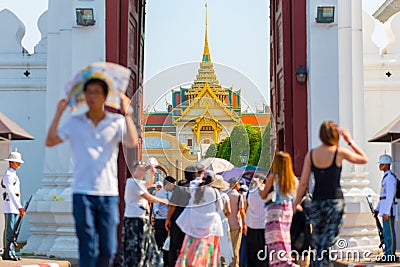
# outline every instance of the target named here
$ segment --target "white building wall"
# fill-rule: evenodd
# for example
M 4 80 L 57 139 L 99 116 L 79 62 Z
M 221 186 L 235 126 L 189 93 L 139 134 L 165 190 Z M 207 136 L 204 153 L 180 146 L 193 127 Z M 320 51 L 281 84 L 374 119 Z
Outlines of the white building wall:
M 337 0 L 320 0 L 316 1 L 307 1 L 307 40 L 308 94 L 309 147 L 314 147 L 321 143 L 318 136 L 320 126 L 323 121 L 328 119 L 336 121 L 339 121 L 339 95 L 338 91 L 339 83 L 339 75 L 338 71 L 339 67 L 338 56 L 338 33 Z M 315 19 L 317 16 L 317 6 L 335 6 L 335 23 L 331 24 L 326 24 L 316 23 Z
M 311 148 L 320 144 L 319 136 L 319 128 L 323 120 L 332 120 L 337 122 L 340 127 L 349 129 L 355 140 L 364 150 L 367 146 L 366 141 L 365 120 L 366 114 L 364 107 L 362 30 L 361 0 L 348 1 L 344 0 L 318 0 L 308 2 L 307 8 L 308 22 L 308 46 L 307 50 L 309 78 L 308 82 L 309 110 L 309 143 Z M 365 197 L 371 194 L 376 201 L 377 196 L 369 186 L 370 181 L 366 165 L 357 166 L 344 161 L 341 178 L 341 183 L 346 204 L 344 221 L 340 236 L 346 240 L 349 248 L 368 249 L 376 249 L 377 233 Z M 322 24 L 315 21 L 318 6 L 335 6 L 335 19 L 333 23 Z M 351 150 L 342 140 L 340 145 Z
M 48 56 L 47 65 L 48 69 L 47 76 L 47 94 L 45 99 L 46 113 L 43 129 L 47 129 L 52 121 L 58 101 L 65 96 L 63 89 L 68 80 L 83 67 L 95 61 L 105 61 L 106 52 L 105 47 L 105 1 L 67 1 L 49 0 L 48 11 L 48 29 L 47 52 Z M 36 192 L 31 211 L 30 221 L 32 225 L 31 234 L 23 252 L 63 257 L 78 257 L 77 239 L 75 235 L 74 223 L 72 215 L 72 193 L 70 187 L 72 179 L 72 163 L 70 155 L 69 144 L 67 143 L 53 148 L 45 148 L 44 169 L 42 175 L 43 187 Z M 96 22 L 95 26 L 77 26 L 75 11 L 78 8 L 93 8 Z M 61 121 L 61 125 L 70 116 L 67 111 Z M 54 201 L 53 196 L 64 199 L 62 201 Z
M 25 28 L 22 22 L 10 11 L 5 9 L 0 12 L 0 30 L 2 37 L 0 44 L 0 111 L 35 137 L 35 140 L 29 141 L 13 141 L 11 145 L 2 143 L 2 148 L 0 158 L 2 159 L 8 156 L 9 151 L 15 147 L 23 154 L 23 158 L 25 162 L 18 171 L 21 182 L 22 201 L 26 200 L 42 186 L 42 178 L 44 155 L 44 148 L 45 124 L 44 118 L 46 113 L 46 51 L 42 50 L 38 47 L 39 53 L 30 55 L 22 48 L 21 41 L 25 33 Z M 28 220 L 24 218 L 21 230 L 19 240 L 27 240 L 29 233 L 29 227 Z M 39 46 L 45 44 L 46 34 L 46 28 L 43 22 L 46 18 L 45 13 L 39 20 L 39 29 L 42 35 L 42 41 Z M 0 177 L 8 166 L 8 164 L 1 164 Z M 3 233 L 3 217 L 0 217 L 0 232 Z M 27 71 L 31 72 L 28 77 L 23 74 Z M 1 210 L 2 212 L 2 197 L 0 201 Z M 4 235 L 0 235 L 0 242 Z
M 365 88 L 364 92 L 365 96 L 366 128 L 366 137 L 370 138 L 400 115 L 399 101 L 400 97 L 400 30 L 400 14 L 394 15 L 386 24 L 388 39 L 392 41 L 383 49 L 381 55 L 376 45 L 372 42 L 371 37 L 374 30 L 374 19 L 368 14 L 364 13 L 363 18 L 363 24 L 365 29 L 364 36 L 364 74 Z M 375 192 L 379 192 L 383 172 L 379 171 L 377 162 L 380 155 L 386 152 L 393 156 L 394 162 L 392 169 L 399 174 L 400 172 L 400 147 L 399 143 L 394 144 L 386 143 L 369 143 L 366 148 L 366 152 L 370 160 L 367 166 L 372 187 Z M 397 233 L 400 233 L 400 224 L 395 224 Z M 400 235 L 396 234 L 397 242 L 400 242 Z M 392 74 L 389 78 L 386 74 L 388 72 Z M 399 205 L 397 205 L 399 215 Z

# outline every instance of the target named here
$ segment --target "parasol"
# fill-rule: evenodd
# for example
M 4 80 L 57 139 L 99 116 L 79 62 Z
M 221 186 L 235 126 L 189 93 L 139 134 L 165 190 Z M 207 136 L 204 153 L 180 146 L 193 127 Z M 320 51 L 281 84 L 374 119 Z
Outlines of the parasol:
M 214 171 L 216 173 L 218 173 L 230 170 L 234 168 L 234 165 L 225 159 L 212 157 L 204 159 L 198 163 L 203 164 L 206 168 L 207 169 Z

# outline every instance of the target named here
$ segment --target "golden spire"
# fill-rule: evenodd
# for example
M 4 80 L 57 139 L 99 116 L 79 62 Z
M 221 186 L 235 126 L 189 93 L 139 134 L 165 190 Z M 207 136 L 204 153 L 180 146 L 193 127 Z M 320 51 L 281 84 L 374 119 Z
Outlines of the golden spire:
M 209 53 L 208 38 L 208 7 L 206 2 L 205 6 L 206 10 L 206 25 L 205 36 L 205 40 L 203 56 L 202 61 L 205 62 L 211 62 L 210 51 Z

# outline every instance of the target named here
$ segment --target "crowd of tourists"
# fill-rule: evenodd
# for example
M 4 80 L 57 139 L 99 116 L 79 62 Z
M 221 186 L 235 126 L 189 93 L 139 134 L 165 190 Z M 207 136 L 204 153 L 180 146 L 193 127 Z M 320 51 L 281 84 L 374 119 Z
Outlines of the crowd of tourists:
M 171 267 L 196 266 L 252 266 L 295 266 L 308 264 L 292 257 L 293 249 L 301 251 L 312 249 L 319 254 L 312 266 L 329 266 L 328 252 L 339 233 L 344 211 L 344 199 L 340 184 L 342 164 L 345 160 L 355 164 L 364 164 L 368 161 L 365 153 L 358 147 L 347 130 L 341 129 L 332 121 L 322 122 L 319 135 L 322 144 L 310 150 L 305 157 L 301 177 L 295 177 L 292 166 L 292 158 L 288 153 L 280 151 L 275 154 L 269 174 L 256 174 L 249 184 L 242 183 L 239 176 L 227 180 L 200 164 L 185 167 L 184 180 L 176 181 L 174 177 L 168 176 L 158 182 L 154 196 L 149 190 L 154 181 L 154 168 L 150 168 L 150 176 L 146 179 L 146 162 L 136 161 L 131 171 L 132 176 L 126 180 L 124 218 L 122 224 L 122 241 L 118 252 L 117 227 L 119 223 L 117 161 L 119 143 L 129 147 L 136 147 L 139 139 L 129 108 L 129 98 L 121 96 L 120 112 L 125 115 L 105 112 L 104 105 L 108 92 L 108 85 L 102 79 L 91 79 L 84 84 L 84 92 L 89 112 L 72 117 L 59 127 L 61 117 L 68 104 L 65 99 L 58 103 L 56 114 L 50 126 L 46 140 L 46 146 L 54 146 L 69 139 L 74 162 L 73 199 L 73 212 L 79 244 L 79 267 L 109 266 L 117 262 L 121 266 L 167 266 Z M 309 187 L 311 172 L 316 180 L 312 193 Z M 351 149 L 339 146 L 340 135 Z M 386 206 L 382 204 L 378 210 L 383 211 Z M 312 195 L 311 202 L 305 195 Z

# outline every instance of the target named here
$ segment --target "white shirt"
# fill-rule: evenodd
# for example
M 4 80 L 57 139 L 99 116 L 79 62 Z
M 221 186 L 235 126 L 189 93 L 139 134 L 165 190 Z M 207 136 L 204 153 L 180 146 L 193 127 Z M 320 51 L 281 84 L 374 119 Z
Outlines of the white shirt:
M 390 216 L 396 216 L 397 210 L 394 202 L 395 198 L 397 180 L 395 176 L 392 174 L 391 170 L 389 170 L 384 173 L 384 177 L 382 181 L 382 184 L 380 194 L 380 200 L 377 205 L 376 210 L 379 211 L 379 215 L 382 216 L 386 214 Z
M 203 186 L 204 192 L 202 199 L 198 204 L 194 204 L 195 194 L 197 188 L 191 188 L 191 197 L 189 203 L 176 221 L 177 224 L 185 234 L 197 238 L 202 238 L 210 236 L 223 236 L 223 231 L 221 218 L 219 212 L 222 208 L 222 201 L 218 191 L 210 186 Z
M 265 216 L 266 212 L 265 205 L 264 201 L 259 194 L 258 189 L 259 188 L 254 188 L 256 189 L 253 189 L 248 192 L 248 196 L 246 196 L 247 200 L 247 207 L 245 220 L 245 224 L 249 227 L 253 229 L 265 229 Z
M 124 216 L 130 218 L 139 218 L 148 219 L 148 215 L 147 213 L 149 209 L 148 201 L 140 196 L 147 192 L 146 186 L 144 180 L 139 180 L 135 178 L 128 178 L 126 183 L 124 199 L 126 204 L 125 209 Z
M 155 216 L 155 219 L 166 219 L 168 212 L 168 205 L 163 204 L 159 203 L 154 203 L 153 206 L 153 212 Z M 166 199 L 170 200 L 171 196 L 172 196 L 172 192 L 170 192 L 162 188 L 155 193 L 155 197 L 161 198 L 162 199 Z M 157 214 L 158 210 L 160 213 L 160 215 Z
M 16 170 L 9 168 L 6 172 L 3 178 L 3 183 L 6 188 L 4 190 L 7 194 L 7 196 L 5 200 L 3 200 L 3 207 L 4 213 L 8 213 L 19 214 L 19 210 L 18 209 L 24 207 L 21 205 L 20 194 L 20 183 L 19 178 L 16 173 Z
M 123 115 L 107 112 L 105 118 L 99 122 L 97 126 L 94 126 L 93 122 L 84 114 L 71 117 L 65 124 L 58 129 L 58 136 L 64 141 L 69 139 L 72 153 L 72 157 L 74 164 L 72 189 L 73 193 L 77 193 L 89 195 L 118 196 L 117 160 L 119 147 L 122 137 L 125 125 L 125 121 Z
M 224 211 L 226 205 L 230 205 L 230 200 L 228 195 L 224 192 L 219 191 L 221 192 L 219 192 L 221 198 L 222 204 L 222 209 L 219 213 L 221 218 L 221 220 L 227 220 L 227 216 L 226 218 Z

